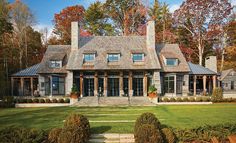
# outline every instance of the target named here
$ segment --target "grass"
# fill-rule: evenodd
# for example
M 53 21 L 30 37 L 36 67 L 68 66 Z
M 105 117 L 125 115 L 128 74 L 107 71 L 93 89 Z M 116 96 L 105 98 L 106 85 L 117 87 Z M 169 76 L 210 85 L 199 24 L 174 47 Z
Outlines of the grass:
M 43 129 L 47 130 L 56 127 L 63 127 L 63 121 L 69 114 L 73 113 L 77 113 L 82 114 L 87 116 L 90 121 L 106 121 L 123 120 L 127 120 L 131 121 L 136 119 L 139 115 L 145 112 L 151 112 L 155 114 L 161 122 L 163 124 L 177 128 L 192 128 L 208 124 L 208 125 L 212 125 L 224 123 L 232 123 L 236 124 L 236 104 L 215 104 L 211 105 L 171 105 L 152 107 L 62 107 L 40 108 L 16 108 L 0 109 L 0 128 L 13 125 L 26 127 Z M 90 124 L 92 128 L 92 133 L 133 133 L 134 122 L 122 123 L 105 123 L 91 122 Z

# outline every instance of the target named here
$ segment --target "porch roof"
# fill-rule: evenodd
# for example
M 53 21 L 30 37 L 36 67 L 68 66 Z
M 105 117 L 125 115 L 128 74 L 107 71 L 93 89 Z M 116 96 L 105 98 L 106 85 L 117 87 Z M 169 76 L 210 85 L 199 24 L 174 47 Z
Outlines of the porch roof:
M 30 67 L 20 71 L 12 75 L 12 77 L 27 77 L 38 76 L 38 74 L 37 74 L 40 64 L 36 64 Z
M 207 68 L 200 65 L 194 64 L 190 62 L 188 62 L 188 63 L 190 70 L 190 74 L 197 75 L 216 75 L 217 73 Z

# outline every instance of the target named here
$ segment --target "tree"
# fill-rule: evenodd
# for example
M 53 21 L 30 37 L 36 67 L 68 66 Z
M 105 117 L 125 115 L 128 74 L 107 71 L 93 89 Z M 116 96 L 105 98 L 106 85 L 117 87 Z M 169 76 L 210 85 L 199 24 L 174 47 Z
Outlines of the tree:
M 147 11 L 145 7 L 140 1 L 140 0 L 116 0 L 107 0 L 104 5 L 105 8 L 108 15 L 114 23 L 117 30 L 118 29 L 122 35 L 127 35 L 140 34 L 138 29 L 146 23 L 146 13 Z
M 194 40 L 197 41 L 197 45 L 198 51 L 199 64 L 202 65 L 203 58 L 204 54 L 206 40 L 213 37 L 208 37 L 208 33 L 215 30 L 220 28 L 224 23 L 227 17 L 231 12 L 231 8 L 232 10 L 230 3 L 226 0 L 222 1 L 214 0 L 185 0 L 187 1 L 183 2 L 179 9 L 175 11 L 173 16 L 177 25 L 184 28 L 190 32 Z M 189 27 L 186 23 L 188 19 L 191 23 L 191 27 Z
M 26 32 L 26 28 L 33 25 L 35 22 L 35 21 L 34 17 L 29 8 L 29 7 L 20 1 L 18 0 L 15 1 L 15 2 L 11 4 L 11 17 L 14 27 L 14 36 L 13 34 L 15 45 L 18 49 L 19 53 L 19 61 L 20 69 L 24 68 L 23 67 L 23 55 L 25 54 L 26 63 L 25 64 L 26 68 L 28 65 L 28 56 L 27 58 L 28 53 L 28 49 Z
M 100 36 L 109 35 L 114 35 L 115 31 L 111 24 L 107 22 L 109 21 L 108 17 L 105 13 L 105 10 L 102 3 L 98 1 L 89 6 L 87 10 L 85 12 L 85 27 L 88 31 L 94 35 L 102 35 Z
M 67 7 L 61 11 L 60 12 L 60 13 L 54 15 L 54 21 L 55 25 L 54 26 L 53 33 L 55 34 L 59 37 L 58 41 L 59 39 L 58 43 L 63 44 L 70 44 L 71 40 L 71 22 L 76 21 L 78 21 L 80 24 L 83 23 L 84 13 L 84 7 L 80 5 L 75 5 L 77 6 L 73 6 Z
M 153 6 L 149 8 L 149 12 L 148 12 L 151 19 L 155 21 L 155 27 L 156 37 L 156 41 L 159 43 L 173 43 L 176 41 L 176 37 L 174 34 L 172 24 L 172 19 L 171 14 L 169 11 L 168 5 L 165 3 L 159 3 L 159 1 L 157 0 L 155 0 Z

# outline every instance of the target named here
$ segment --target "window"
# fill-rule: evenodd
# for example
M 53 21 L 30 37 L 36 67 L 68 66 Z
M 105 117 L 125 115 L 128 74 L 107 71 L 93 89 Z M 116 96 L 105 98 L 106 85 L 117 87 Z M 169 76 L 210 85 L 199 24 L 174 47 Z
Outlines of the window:
M 138 61 L 136 62 L 140 61 L 144 61 L 144 54 L 142 53 L 138 53 L 140 54 L 132 54 L 132 58 L 134 62 Z
M 86 62 L 90 62 L 94 61 L 95 57 L 95 54 L 84 54 L 84 61 Z
M 234 90 L 234 81 L 231 81 L 231 90 Z
M 119 61 L 120 57 L 120 54 L 108 54 L 108 62 L 114 62 Z
M 177 65 L 178 59 L 172 58 L 167 58 L 166 61 L 166 65 L 169 66 L 176 66 Z
M 52 95 L 64 95 L 65 93 L 65 81 L 64 77 L 53 76 L 52 79 Z
M 165 93 L 174 93 L 174 86 L 175 80 L 173 75 L 171 76 L 166 76 L 164 79 L 164 89 Z
M 62 61 L 50 61 L 50 67 L 53 68 L 58 68 L 62 67 Z

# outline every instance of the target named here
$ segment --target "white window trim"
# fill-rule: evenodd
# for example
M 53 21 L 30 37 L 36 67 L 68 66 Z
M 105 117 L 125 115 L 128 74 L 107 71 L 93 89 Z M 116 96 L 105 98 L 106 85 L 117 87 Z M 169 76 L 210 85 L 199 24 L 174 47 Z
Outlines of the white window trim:
M 62 66 L 62 61 L 60 60 L 50 60 L 50 66 L 49 64 L 50 68 L 61 68 Z M 59 66 L 58 67 L 56 66 L 51 66 L 56 63 L 59 62 Z
M 107 56 L 107 62 L 116 62 L 120 61 L 121 54 L 119 53 L 108 53 Z M 118 60 L 116 61 L 109 61 L 109 55 L 118 55 Z
M 165 65 L 168 66 L 177 66 L 179 61 L 177 58 L 165 58 Z M 176 64 L 174 65 L 167 65 L 167 60 L 170 59 L 175 59 L 176 60 Z

